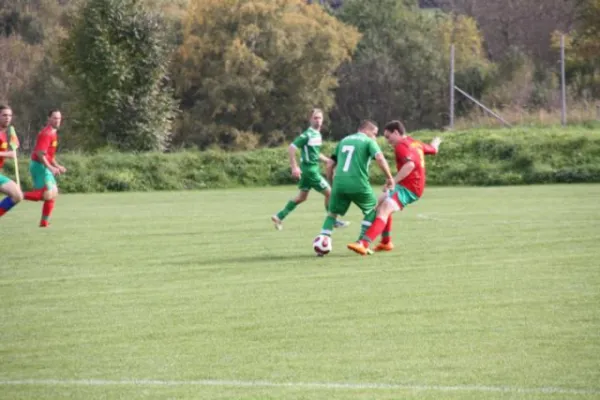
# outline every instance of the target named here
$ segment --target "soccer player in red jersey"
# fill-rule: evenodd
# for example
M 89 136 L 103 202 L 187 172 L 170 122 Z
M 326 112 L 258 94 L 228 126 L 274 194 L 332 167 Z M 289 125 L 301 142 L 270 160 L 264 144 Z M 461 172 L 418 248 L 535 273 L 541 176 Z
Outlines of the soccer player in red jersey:
M 55 200 L 58 195 L 58 189 L 55 176 L 65 173 L 68 170 L 56 161 L 55 156 L 58 144 L 58 138 L 57 131 L 60 126 L 62 118 L 60 110 L 52 110 L 48 115 L 48 123 L 38 134 L 35 147 L 31 157 L 30 167 L 30 171 L 33 181 L 34 190 L 30 192 L 25 192 L 25 199 L 31 201 L 44 201 L 42 209 L 42 215 L 39 227 L 47 227 L 49 224 L 49 220 L 54 207 Z
M 0 193 L 7 195 L 0 202 L 0 217 L 2 216 L 23 199 L 23 194 L 20 189 L 19 185 L 1 173 L 2 168 L 6 158 L 12 158 L 16 161 L 16 153 L 14 149 L 11 149 L 10 140 L 9 128 L 11 124 L 12 116 L 12 111 L 10 107 L 4 105 L 0 105 Z
M 392 224 L 392 213 L 401 210 L 406 206 L 416 201 L 422 196 L 425 186 L 426 177 L 425 168 L 425 154 L 437 154 L 442 140 L 436 137 L 431 144 L 425 144 L 408 136 L 402 123 L 396 120 L 390 122 L 385 126 L 384 133 L 385 138 L 394 148 L 397 167 L 396 187 L 384 195 L 377 208 L 377 217 L 359 242 L 349 244 L 348 248 L 362 255 L 371 254 L 370 245 L 381 233 L 382 239 L 374 251 L 391 251 L 393 247 L 390 236 Z

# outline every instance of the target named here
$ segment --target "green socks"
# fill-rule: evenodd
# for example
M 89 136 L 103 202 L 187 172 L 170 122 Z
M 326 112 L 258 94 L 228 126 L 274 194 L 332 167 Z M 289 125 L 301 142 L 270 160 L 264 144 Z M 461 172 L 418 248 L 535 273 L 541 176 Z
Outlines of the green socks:
M 294 201 L 290 200 L 286 205 L 283 210 L 281 210 L 278 214 L 277 212 L 277 217 L 281 220 L 282 220 L 290 213 L 295 209 L 297 205 Z
M 328 215 L 325 220 L 322 227 L 321 234 L 324 235 L 331 236 L 336 220 L 336 218 L 331 216 L 332 215 Z
M 360 234 L 357 240 L 361 240 L 372 223 L 375 219 L 376 215 L 376 210 L 374 209 L 368 213 L 364 215 L 364 218 L 361 224 L 361 229 Z

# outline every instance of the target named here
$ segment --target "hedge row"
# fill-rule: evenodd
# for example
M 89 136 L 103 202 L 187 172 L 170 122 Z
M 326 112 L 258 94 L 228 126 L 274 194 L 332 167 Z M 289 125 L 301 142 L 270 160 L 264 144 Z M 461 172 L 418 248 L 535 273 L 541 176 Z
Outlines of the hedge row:
M 440 185 L 498 185 L 544 183 L 600 182 L 600 126 L 590 127 L 505 129 L 442 133 L 444 141 L 439 155 L 427 159 L 428 183 Z M 292 184 L 285 147 L 234 153 L 218 151 L 185 151 L 167 154 L 151 153 L 140 154 L 106 153 L 92 155 L 72 154 L 59 154 L 59 159 L 70 171 L 58 180 L 62 192 L 146 191 L 155 190 L 178 190 Z M 24 189 L 28 189 L 31 184 L 26 157 L 21 156 L 20 169 Z M 439 132 L 417 132 L 414 136 L 428 141 Z M 372 164 L 373 183 L 381 183 L 382 179 L 377 167 Z M 12 161 L 7 161 L 4 170 L 7 175 L 14 176 Z M 391 161 L 391 148 L 381 139 L 382 146 Z M 332 143 L 324 145 L 324 153 L 328 154 L 332 148 Z

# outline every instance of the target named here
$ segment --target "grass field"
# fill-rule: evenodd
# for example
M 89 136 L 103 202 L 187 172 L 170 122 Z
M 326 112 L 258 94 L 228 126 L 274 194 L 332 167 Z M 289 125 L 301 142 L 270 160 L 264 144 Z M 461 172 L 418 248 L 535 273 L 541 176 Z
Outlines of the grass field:
M 256 190 L 79 195 L 65 195 L 58 199 L 51 229 L 37 229 L 41 203 L 24 203 L 1 219 L 3 251 L 0 266 L 0 399 L 600 399 L 600 185 L 554 186 L 489 188 L 429 188 L 422 200 L 395 218 L 395 252 L 362 258 L 344 248 L 357 235 L 360 216 L 355 208 L 347 215 L 354 225 L 334 234 L 334 252 L 325 258 L 314 257 L 310 242 L 319 231 L 324 214 L 321 197 L 315 193 L 286 220 L 283 232 L 274 231 L 269 219 L 296 190 L 290 187 Z

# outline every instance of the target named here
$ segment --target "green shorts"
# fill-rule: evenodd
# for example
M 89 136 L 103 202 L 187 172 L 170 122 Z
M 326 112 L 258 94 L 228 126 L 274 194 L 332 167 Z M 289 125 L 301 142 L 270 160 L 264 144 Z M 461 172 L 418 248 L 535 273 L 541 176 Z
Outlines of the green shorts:
M 10 182 L 13 181 L 9 178 L 0 173 L 0 186 L 5 185 L 5 184 Z
M 420 198 L 403 186 L 397 184 L 394 190 L 388 192 L 388 197 L 391 198 L 396 206 L 397 210 L 401 210 L 406 206 L 417 201 Z
M 46 188 L 46 190 L 50 190 L 56 187 L 57 185 L 55 178 L 51 171 L 42 164 L 35 161 L 30 161 L 30 173 L 32 177 L 34 189 L 41 189 Z
M 328 183 L 324 177 L 323 177 L 318 169 L 302 169 L 302 173 L 298 184 L 298 188 L 302 191 L 309 191 L 313 189 L 319 192 L 322 192 L 326 190 L 330 187 Z
M 354 203 L 362 212 L 365 215 L 372 211 L 377 206 L 377 198 L 372 190 L 362 192 L 350 193 L 346 193 L 334 187 L 331 194 L 328 207 L 330 213 L 342 216 L 346 214 L 351 204 Z

